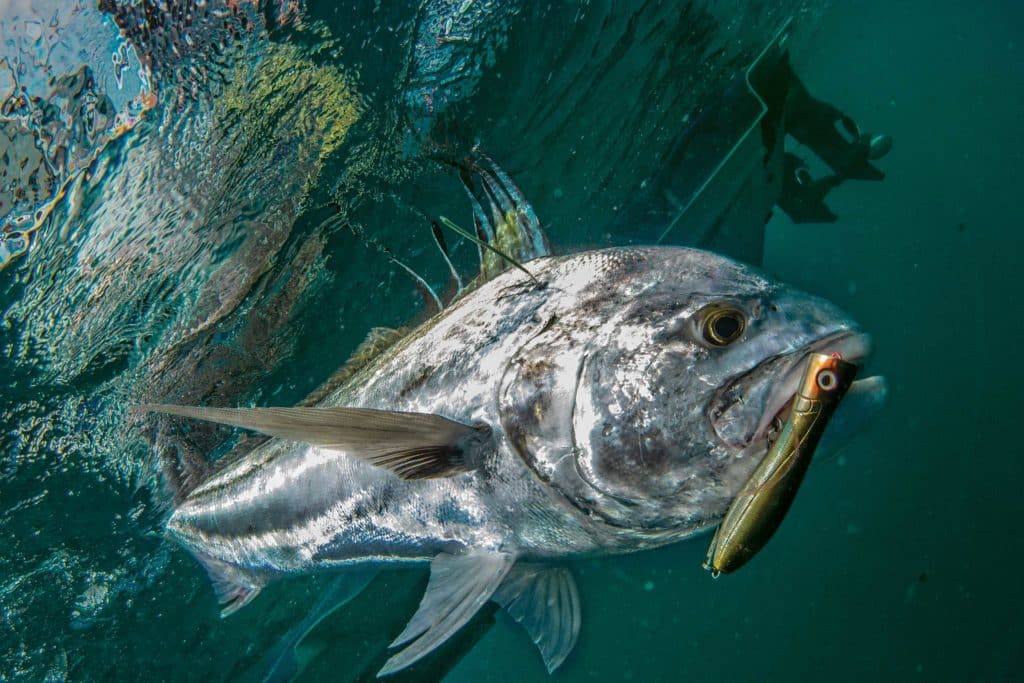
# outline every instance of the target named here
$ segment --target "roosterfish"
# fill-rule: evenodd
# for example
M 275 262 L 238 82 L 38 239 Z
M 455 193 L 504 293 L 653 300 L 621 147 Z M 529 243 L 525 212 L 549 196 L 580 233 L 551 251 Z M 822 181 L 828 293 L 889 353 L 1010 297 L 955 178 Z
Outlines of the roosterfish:
M 769 451 L 812 354 L 831 353 L 860 365 L 869 353 L 869 338 L 851 318 L 827 301 L 776 281 L 749 265 L 703 250 L 669 246 L 608 248 L 554 256 L 535 212 L 509 175 L 480 153 L 473 156 L 460 173 L 472 213 L 481 269 L 437 314 L 404 333 L 376 331 L 310 406 L 241 408 L 146 405 L 144 409 L 253 430 L 272 437 L 243 456 L 210 463 L 201 476 L 174 476 L 176 503 L 166 531 L 207 570 L 226 616 L 245 606 L 276 578 L 331 570 L 352 575 L 358 588 L 382 568 L 428 563 L 431 575 L 418 608 L 391 644 L 393 652 L 378 675 L 397 673 L 434 651 L 492 600 L 527 630 L 550 672 L 562 664 L 579 638 L 582 601 L 566 559 L 640 551 L 681 541 L 716 527 Z M 876 405 L 885 393 L 881 377 L 853 381 L 846 402 Z

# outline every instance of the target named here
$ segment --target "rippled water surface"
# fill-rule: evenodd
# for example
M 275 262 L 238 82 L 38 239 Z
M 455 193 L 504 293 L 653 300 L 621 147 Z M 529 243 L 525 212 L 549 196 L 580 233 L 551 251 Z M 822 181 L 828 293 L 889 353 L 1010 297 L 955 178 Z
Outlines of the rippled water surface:
M 1020 612 L 1024 599 L 1015 567 L 1024 550 L 1019 531 L 1021 465 L 1016 441 L 1022 374 L 1012 355 L 1021 341 L 1019 178 L 1024 167 L 1024 11 L 1012 2 L 837 0 L 537 3 L 520 1 L 390 3 L 0 0 L 0 615 L 0 680 L 255 680 L 261 661 L 330 587 L 323 577 L 277 583 L 238 615 L 222 621 L 205 576 L 191 558 L 162 535 L 169 508 L 159 453 L 225 453 L 240 438 L 227 430 L 144 421 L 129 406 L 150 401 L 213 405 L 292 404 L 332 374 L 373 326 L 399 326 L 423 317 L 422 297 L 395 258 L 443 291 L 449 274 L 432 241 L 430 220 L 445 214 L 469 225 L 469 209 L 455 174 L 444 163 L 480 146 L 519 181 L 559 251 L 657 240 L 676 210 L 650 179 L 699 175 L 672 154 L 681 131 L 698 123 L 790 17 L 792 60 L 813 93 L 896 140 L 883 183 L 845 185 L 829 196 L 834 225 L 794 225 L 780 212 L 768 224 L 764 269 L 836 302 L 872 331 L 877 348 L 872 370 L 889 376 L 892 396 L 882 416 L 837 458 L 816 466 L 784 527 L 756 561 L 739 573 L 713 582 L 701 568 L 706 544 L 698 541 L 625 557 L 575 562 L 585 608 L 578 648 L 552 680 L 1022 680 Z M 411 570 L 372 586 L 353 604 L 326 617 L 303 643 L 301 680 L 371 680 L 384 648 L 417 603 L 426 575 Z M 540 659 L 519 628 L 500 614 L 485 618 L 435 666 L 418 669 L 408 679 L 491 680 L 549 680 Z M 475 250 L 452 241 L 456 266 L 472 272 Z M 685 220 L 666 235 L 667 242 L 694 243 Z

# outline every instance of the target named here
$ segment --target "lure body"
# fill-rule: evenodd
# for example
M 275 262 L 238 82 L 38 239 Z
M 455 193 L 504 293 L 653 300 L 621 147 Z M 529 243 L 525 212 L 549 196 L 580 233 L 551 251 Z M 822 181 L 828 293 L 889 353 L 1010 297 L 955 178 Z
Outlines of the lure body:
M 834 355 L 815 353 L 808 356 L 806 369 L 781 432 L 769 451 L 732 503 L 710 546 L 705 567 L 714 573 L 730 573 L 744 565 L 765 545 L 781 524 L 793 501 L 831 417 L 854 380 L 859 367 Z

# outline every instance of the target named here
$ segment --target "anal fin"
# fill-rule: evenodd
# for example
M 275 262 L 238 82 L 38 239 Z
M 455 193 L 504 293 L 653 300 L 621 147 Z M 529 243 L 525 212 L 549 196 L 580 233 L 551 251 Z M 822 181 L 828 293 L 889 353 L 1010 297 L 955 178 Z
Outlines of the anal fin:
M 475 551 L 460 555 L 441 554 L 432 559 L 430 580 L 419 607 L 403 631 L 392 643 L 392 647 L 411 643 L 389 659 L 378 673 L 378 677 L 389 675 L 410 666 L 441 645 L 470 620 L 489 599 L 507 575 L 515 560 L 514 556 L 506 553 Z
M 549 673 L 558 668 L 569 654 L 577 641 L 581 624 L 580 597 L 572 574 L 566 568 L 527 564 L 521 564 L 514 567 L 491 598 L 503 607 L 511 617 L 523 626 L 539 650 Z

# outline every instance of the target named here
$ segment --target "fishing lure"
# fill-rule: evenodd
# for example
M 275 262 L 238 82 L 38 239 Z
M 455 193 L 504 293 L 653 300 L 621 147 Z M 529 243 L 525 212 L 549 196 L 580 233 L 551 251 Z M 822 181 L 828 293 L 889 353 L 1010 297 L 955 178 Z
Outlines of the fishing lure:
M 776 441 L 732 503 L 710 545 L 704 567 L 715 575 L 732 572 L 747 563 L 769 540 L 778 528 L 788 511 L 804 477 L 816 447 L 833 413 L 855 378 L 859 366 L 843 360 L 838 354 L 829 355 L 816 353 L 809 356 L 804 374 L 793 398 L 790 412 Z

